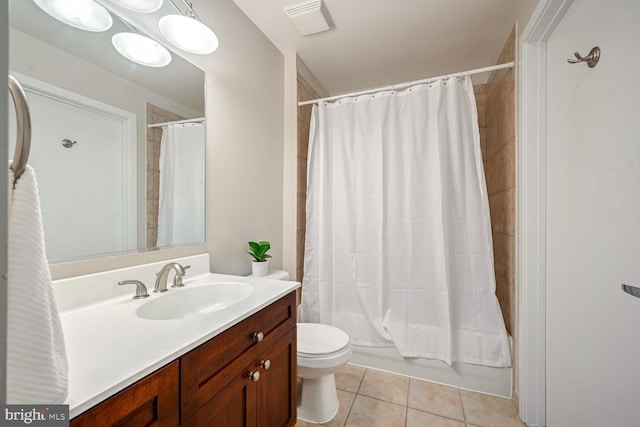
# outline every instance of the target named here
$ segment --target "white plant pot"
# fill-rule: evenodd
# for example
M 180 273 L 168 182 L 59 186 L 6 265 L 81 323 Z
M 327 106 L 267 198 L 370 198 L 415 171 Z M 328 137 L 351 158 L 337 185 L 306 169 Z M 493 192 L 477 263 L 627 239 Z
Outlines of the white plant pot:
M 260 277 L 265 276 L 268 274 L 269 268 L 268 264 L 269 264 L 268 260 L 260 262 L 255 261 L 252 261 L 252 275 L 255 277 Z

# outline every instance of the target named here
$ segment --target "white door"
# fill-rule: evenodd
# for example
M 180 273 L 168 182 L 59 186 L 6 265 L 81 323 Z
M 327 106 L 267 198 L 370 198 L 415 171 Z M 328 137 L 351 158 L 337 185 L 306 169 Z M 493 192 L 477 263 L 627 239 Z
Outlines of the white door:
M 640 300 L 621 291 L 621 283 L 640 286 L 640 26 L 640 2 L 633 0 L 580 0 L 574 2 L 549 40 L 547 46 L 548 85 L 547 184 L 547 267 L 546 300 L 547 314 L 546 393 L 547 425 L 551 427 L 640 427 Z M 569 65 L 567 61 L 577 50 L 585 56 L 594 45 L 602 49 L 600 63 L 592 70 L 584 64 Z
M 36 88 L 23 82 L 30 110 L 32 125 L 32 139 L 29 161 L 37 175 L 47 255 L 49 260 L 70 260 L 100 254 L 136 249 L 135 215 L 129 215 L 135 201 L 135 187 L 130 180 L 135 177 L 131 170 L 129 124 L 127 120 L 100 109 L 102 105 L 73 94 L 77 99 L 68 99 L 62 94 Z M 10 114 L 10 153 L 15 150 L 15 117 Z M 63 146 L 63 139 L 75 143 L 69 147 Z M 47 86 L 50 90 L 61 90 Z

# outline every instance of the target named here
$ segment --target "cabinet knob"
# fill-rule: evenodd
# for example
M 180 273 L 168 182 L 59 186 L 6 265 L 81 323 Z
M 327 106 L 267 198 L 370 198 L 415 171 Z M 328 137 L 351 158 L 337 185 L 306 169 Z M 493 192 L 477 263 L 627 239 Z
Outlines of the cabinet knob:
M 264 334 L 261 332 L 257 332 L 252 335 L 252 339 L 256 342 L 261 342 L 264 338 Z
M 257 371 L 253 371 L 255 372 L 249 372 L 248 377 L 252 382 L 257 382 L 260 378 L 260 373 Z
M 259 363 L 259 364 L 264 370 L 268 370 L 270 368 L 270 364 L 271 364 L 270 360 L 261 360 Z

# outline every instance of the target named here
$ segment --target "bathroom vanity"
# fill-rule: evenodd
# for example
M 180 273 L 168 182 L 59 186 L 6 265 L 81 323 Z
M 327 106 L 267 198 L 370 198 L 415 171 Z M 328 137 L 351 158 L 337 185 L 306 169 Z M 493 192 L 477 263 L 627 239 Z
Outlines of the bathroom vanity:
M 105 293 L 107 285 L 120 296 L 87 306 L 87 300 L 68 304 L 68 291 L 78 288 L 70 283 L 56 283 L 57 300 L 61 302 L 61 314 L 70 364 L 70 391 L 69 398 L 71 427 L 104 425 L 133 426 L 147 425 L 170 426 L 287 426 L 296 424 L 296 290 L 300 283 L 203 273 L 184 280 L 184 288 L 169 290 L 161 295 L 151 293 L 149 298 L 133 300 L 134 289 L 114 286 L 112 281 L 132 273 L 124 269 L 107 272 L 112 277 L 92 277 L 94 284 Z M 237 282 L 239 286 L 248 284 L 253 289 L 250 295 L 231 306 L 209 312 L 159 320 L 151 320 L 139 317 L 142 305 L 161 298 L 174 298 L 188 290 L 222 285 Z M 136 277 L 152 275 L 163 263 L 136 269 Z M 179 262 L 188 262 L 197 269 L 209 261 L 192 259 Z
M 296 362 L 295 291 L 219 335 L 72 420 L 71 427 L 93 427 L 98 422 L 108 425 L 134 426 L 149 425 L 156 421 L 158 426 L 286 426 L 295 424 L 296 414 Z

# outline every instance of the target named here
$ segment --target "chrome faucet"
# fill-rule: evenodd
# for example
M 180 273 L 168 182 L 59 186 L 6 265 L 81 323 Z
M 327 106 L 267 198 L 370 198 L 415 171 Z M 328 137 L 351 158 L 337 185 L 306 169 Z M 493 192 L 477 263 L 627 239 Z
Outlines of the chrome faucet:
M 167 291 L 168 276 L 171 270 L 175 270 L 176 274 L 174 278 L 172 287 L 183 287 L 182 278 L 185 274 L 185 269 L 191 268 L 188 266 L 183 266 L 175 262 L 166 264 L 159 272 L 158 271 L 153 293 L 154 292 L 163 292 Z
M 120 281 L 119 280 L 118 285 L 123 285 L 134 284 L 136 285 L 136 291 L 135 295 L 132 299 L 139 299 L 149 297 L 146 287 L 142 281 L 134 280 L 123 280 L 125 281 Z

